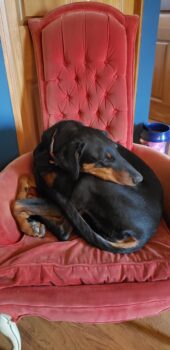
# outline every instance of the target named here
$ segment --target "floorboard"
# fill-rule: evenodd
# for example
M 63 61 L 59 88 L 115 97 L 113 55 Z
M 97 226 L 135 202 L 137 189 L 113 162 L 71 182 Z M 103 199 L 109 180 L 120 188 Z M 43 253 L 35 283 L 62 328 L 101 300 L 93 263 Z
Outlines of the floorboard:
M 166 311 L 158 316 L 119 324 L 105 324 L 95 325 L 79 324 L 60 322 L 50 322 L 44 319 L 37 317 L 26 317 L 20 320 L 18 324 L 22 340 L 22 350 L 104 350 L 157 350 L 170 350 L 170 311 Z M 10 342 L 0 334 L 0 350 L 10 350 L 11 348 Z

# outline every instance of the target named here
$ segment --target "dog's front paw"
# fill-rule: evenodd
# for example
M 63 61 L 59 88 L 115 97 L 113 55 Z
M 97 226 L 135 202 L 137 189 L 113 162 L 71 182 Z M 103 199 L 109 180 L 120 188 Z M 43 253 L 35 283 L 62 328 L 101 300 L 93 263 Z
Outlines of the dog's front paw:
M 37 221 L 33 220 L 29 221 L 29 224 L 34 234 L 33 233 L 34 237 L 38 237 L 43 238 L 45 237 L 46 231 L 45 225 Z

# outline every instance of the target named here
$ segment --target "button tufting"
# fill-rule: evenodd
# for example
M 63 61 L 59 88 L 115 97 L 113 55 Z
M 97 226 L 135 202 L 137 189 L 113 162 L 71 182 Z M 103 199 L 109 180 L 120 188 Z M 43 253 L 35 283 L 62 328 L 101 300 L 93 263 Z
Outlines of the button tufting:
M 62 79 L 58 76 L 57 75 L 56 82 L 57 80 L 59 84 L 60 83 Z
M 78 75 L 77 75 L 75 75 L 75 81 L 78 85 L 80 81 L 80 79 Z
M 96 112 L 97 117 L 99 118 L 101 114 L 101 111 L 98 109 Z
M 115 107 L 113 110 L 114 115 L 117 115 L 119 110 Z
M 70 62 L 66 59 L 64 59 L 64 65 L 65 67 L 69 66 Z
M 111 65 L 111 59 L 108 57 L 107 56 L 104 62 L 105 65 Z
M 66 118 L 66 114 L 63 112 L 61 112 L 61 116 L 64 120 Z
M 97 83 L 99 81 L 100 77 L 98 74 L 95 74 L 94 79 L 95 82 Z
M 71 96 L 68 92 L 66 95 L 66 96 L 69 101 L 71 100 Z
M 110 129 L 110 124 L 107 124 L 106 129 L 108 132 Z
M 90 93 L 88 92 L 87 91 L 86 96 L 86 97 L 88 101 L 91 97 Z
M 84 64 L 86 66 L 88 66 L 90 63 L 90 61 L 88 57 L 85 57 Z
M 105 91 L 104 96 L 105 100 L 106 99 L 109 97 L 109 92 L 107 91 Z

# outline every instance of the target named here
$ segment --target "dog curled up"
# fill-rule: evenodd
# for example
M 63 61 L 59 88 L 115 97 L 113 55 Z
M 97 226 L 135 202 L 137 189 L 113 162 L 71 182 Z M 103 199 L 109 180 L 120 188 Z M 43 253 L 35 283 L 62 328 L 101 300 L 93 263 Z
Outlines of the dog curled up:
M 162 189 L 159 181 L 154 173 L 141 159 L 125 148 L 109 139 L 106 133 L 100 130 L 87 127 L 76 121 L 69 120 L 59 122 L 44 132 L 41 142 L 34 151 L 33 169 L 38 193 L 51 205 L 56 206 L 68 220 L 78 234 L 90 244 L 104 250 L 115 253 L 130 253 L 138 250 L 143 247 L 156 231 L 162 214 Z M 29 220 L 42 223 L 54 234 L 60 239 L 64 240 L 69 238 L 70 233 L 59 230 L 58 224 L 51 223 L 50 218 L 40 214 L 30 216 Z

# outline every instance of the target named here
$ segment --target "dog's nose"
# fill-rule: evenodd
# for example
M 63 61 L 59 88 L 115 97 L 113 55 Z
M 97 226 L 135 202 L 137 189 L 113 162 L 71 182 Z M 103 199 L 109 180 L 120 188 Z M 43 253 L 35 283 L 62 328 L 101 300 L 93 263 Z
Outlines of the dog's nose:
M 143 181 L 143 176 L 141 174 L 137 174 L 139 175 L 136 175 L 133 179 L 134 184 L 136 185 Z

